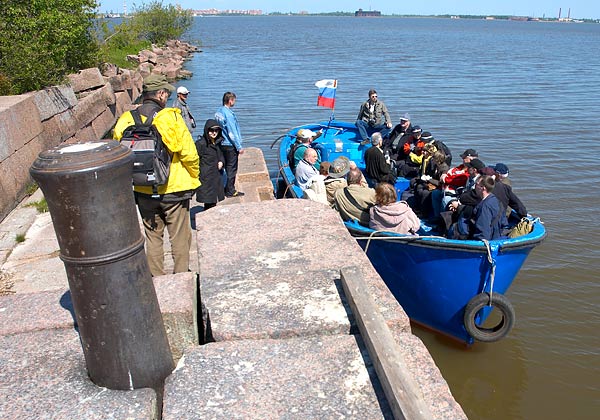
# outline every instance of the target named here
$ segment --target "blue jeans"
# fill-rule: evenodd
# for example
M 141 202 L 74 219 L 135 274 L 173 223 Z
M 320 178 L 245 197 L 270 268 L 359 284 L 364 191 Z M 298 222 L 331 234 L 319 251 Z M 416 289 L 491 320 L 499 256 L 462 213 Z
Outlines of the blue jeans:
M 371 126 L 366 122 L 362 120 L 357 120 L 355 124 L 363 141 L 369 140 L 369 136 L 376 132 L 380 132 L 384 138 L 391 132 L 391 128 L 387 128 L 385 124 L 380 124 L 375 126 Z

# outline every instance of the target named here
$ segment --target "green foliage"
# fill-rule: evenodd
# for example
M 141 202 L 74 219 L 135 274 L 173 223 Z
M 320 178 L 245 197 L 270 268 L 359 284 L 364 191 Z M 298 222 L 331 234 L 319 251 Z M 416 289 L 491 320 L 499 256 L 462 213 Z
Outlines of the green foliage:
M 24 242 L 26 238 L 25 235 L 26 234 L 19 233 L 15 235 L 15 240 L 17 243 L 21 243 Z
M 98 4 L 96 0 L 1 0 L 0 8 L 0 89 L 7 84 L 2 79 L 9 79 L 10 93 L 17 94 L 40 89 L 47 86 L 62 83 L 66 74 L 95 65 L 97 61 L 98 46 L 94 34 L 95 11 Z
M 167 40 L 180 38 L 193 22 L 192 12 L 172 5 L 163 5 L 162 1 L 154 0 L 149 3 L 134 8 L 132 16 L 110 29 L 105 21 L 101 27 L 103 41 L 101 47 L 101 56 L 103 61 L 112 63 L 122 67 L 134 67 L 132 63 L 127 62 L 125 58 L 128 54 L 136 54 L 141 50 L 148 48 L 153 44 L 164 44 Z
M 193 23 L 193 18 L 190 10 L 184 10 L 171 4 L 164 6 L 160 0 L 153 0 L 148 5 L 144 4 L 134 9 L 134 15 L 130 22 L 133 32 L 139 34 L 141 39 L 145 39 L 155 44 L 161 44 L 170 39 L 175 39 L 180 38 L 183 34 Z

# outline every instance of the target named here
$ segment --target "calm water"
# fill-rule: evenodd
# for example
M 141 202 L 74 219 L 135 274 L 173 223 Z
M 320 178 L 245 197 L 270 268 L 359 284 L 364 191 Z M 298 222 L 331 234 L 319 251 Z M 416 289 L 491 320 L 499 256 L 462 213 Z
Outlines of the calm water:
M 504 162 L 509 166 L 514 189 L 531 212 L 542 218 L 550 235 L 544 244 L 532 253 L 508 294 L 517 312 L 517 324 L 508 338 L 496 344 L 476 344 L 470 351 L 415 328 L 431 352 L 456 397 L 471 419 L 595 419 L 600 411 L 600 288 L 596 271 L 599 264 L 600 152 L 600 25 L 523 22 L 388 18 L 364 19 L 337 17 L 197 17 L 189 38 L 202 41 L 203 54 L 197 54 L 188 64 L 194 79 L 183 82 L 192 92 L 189 99 L 198 121 L 212 116 L 224 92 L 232 89 L 238 96 L 236 111 L 248 146 L 261 147 L 272 170 L 276 171 L 275 150 L 268 148 L 277 136 L 292 126 L 329 119 L 330 110 L 316 107 L 316 80 L 335 77 L 339 82 L 335 114 L 338 119 L 353 121 L 370 88 L 375 87 L 397 123 L 399 115 L 408 112 L 414 122 L 446 142 L 457 157 L 466 147 L 476 147 L 485 163 Z

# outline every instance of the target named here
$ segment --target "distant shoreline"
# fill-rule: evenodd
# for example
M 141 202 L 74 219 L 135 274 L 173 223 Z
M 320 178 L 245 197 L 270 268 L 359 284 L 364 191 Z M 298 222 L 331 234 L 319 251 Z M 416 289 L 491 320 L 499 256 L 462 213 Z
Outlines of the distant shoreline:
M 522 16 L 492 15 L 451 15 L 447 14 L 441 15 L 410 15 L 394 14 L 388 15 L 382 14 L 379 16 L 355 16 L 354 12 L 307 13 L 291 13 L 273 12 L 266 14 L 228 13 L 220 13 L 202 14 L 197 11 L 192 11 L 194 17 L 225 17 L 229 16 L 250 17 L 294 16 L 299 17 L 331 16 L 350 17 L 364 19 L 393 18 L 427 18 L 450 19 L 492 20 L 502 20 L 521 21 L 544 22 L 573 23 L 600 23 L 600 19 L 584 18 L 579 19 L 571 18 L 561 18 L 551 17 L 553 18 Z M 123 16 L 118 13 L 100 13 L 97 18 L 122 18 Z

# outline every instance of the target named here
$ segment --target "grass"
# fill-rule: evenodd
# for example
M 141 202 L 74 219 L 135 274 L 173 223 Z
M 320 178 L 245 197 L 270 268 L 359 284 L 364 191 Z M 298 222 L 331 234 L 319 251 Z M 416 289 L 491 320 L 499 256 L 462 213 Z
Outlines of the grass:
M 39 214 L 40 213 L 44 213 L 49 211 L 47 202 L 45 198 L 42 198 L 41 200 L 31 203 L 30 203 L 25 206 L 30 207 L 35 207 Z
M 152 46 L 149 42 L 144 41 L 131 45 L 127 47 L 112 47 L 109 49 L 105 47 L 102 51 L 102 57 L 105 62 L 112 63 L 116 65 L 121 68 L 125 68 L 132 69 L 136 68 L 138 64 L 133 62 L 127 61 L 126 56 L 129 55 L 137 55 L 141 50 L 148 49 Z
M 36 183 L 31 183 L 27 185 L 26 189 L 26 193 L 29 197 L 30 196 L 36 192 L 39 187 L 38 186 Z
M 26 237 L 25 238 L 25 234 L 19 233 L 17 235 L 16 233 L 15 239 L 17 243 L 21 243 L 25 241 Z

